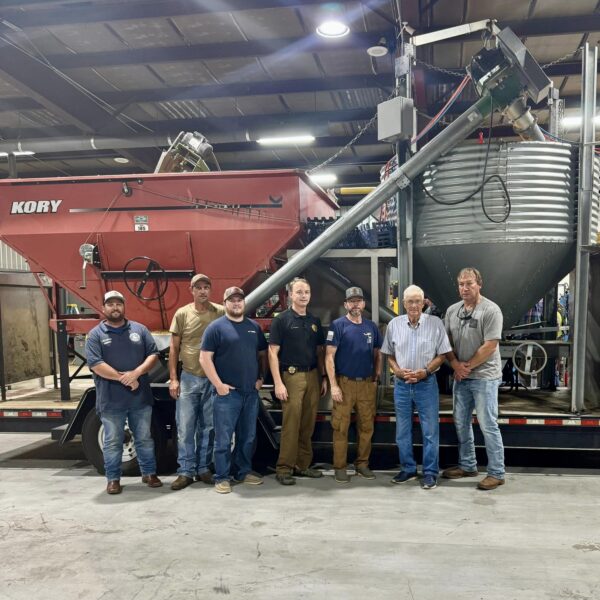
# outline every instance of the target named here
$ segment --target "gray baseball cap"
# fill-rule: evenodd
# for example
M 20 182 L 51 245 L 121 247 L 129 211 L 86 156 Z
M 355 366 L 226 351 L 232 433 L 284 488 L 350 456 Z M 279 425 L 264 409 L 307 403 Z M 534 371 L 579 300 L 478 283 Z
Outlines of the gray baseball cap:
M 363 290 L 359 287 L 351 287 L 346 290 L 345 295 L 346 300 L 353 298 L 364 298 Z
M 121 293 L 117 291 L 109 291 L 105 293 L 104 298 L 104 304 L 106 304 L 109 300 L 114 299 L 119 300 L 124 303 L 125 299 L 122 293 Z

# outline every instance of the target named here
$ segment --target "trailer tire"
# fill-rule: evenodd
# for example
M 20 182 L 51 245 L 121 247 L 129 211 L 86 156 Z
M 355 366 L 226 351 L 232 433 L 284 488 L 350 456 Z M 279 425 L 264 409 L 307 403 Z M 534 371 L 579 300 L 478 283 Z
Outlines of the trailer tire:
M 104 475 L 104 461 L 102 447 L 103 428 L 102 423 L 95 410 L 90 410 L 86 416 L 82 428 L 82 444 L 86 458 L 97 470 L 99 474 Z M 134 476 L 140 474 L 138 462 L 131 434 L 127 430 L 123 449 L 122 476 Z M 157 458 L 158 471 L 161 471 L 161 458 L 165 456 L 167 445 L 167 437 L 164 426 L 153 414 L 152 421 L 152 434 L 155 444 L 155 454 Z

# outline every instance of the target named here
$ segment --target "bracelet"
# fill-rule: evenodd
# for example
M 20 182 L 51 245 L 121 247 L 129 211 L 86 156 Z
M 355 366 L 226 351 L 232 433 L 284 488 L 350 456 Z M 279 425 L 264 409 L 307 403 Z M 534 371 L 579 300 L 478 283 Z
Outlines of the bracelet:
M 431 375 L 432 374 L 429 370 L 427 366 L 425 367 L 426 377 Z

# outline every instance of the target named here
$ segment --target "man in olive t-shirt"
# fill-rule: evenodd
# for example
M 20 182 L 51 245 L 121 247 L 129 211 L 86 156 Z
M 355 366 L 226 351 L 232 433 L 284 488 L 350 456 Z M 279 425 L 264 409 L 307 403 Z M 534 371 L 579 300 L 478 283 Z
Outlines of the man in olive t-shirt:
M 172 398 L 177 401 L 176 416 L 178 447 L 178 476 L 171 485 L 172 490 L 180 490 L 193 483 L 194 479 L 212 484 L 212 476 L 209 466 L 212 461 L 214 441 L 212 386 L 198 362 L 202 337 L 206 328 L 210 323 L 224 314 L 224 308 L 209 301 L 211 289 L 211 280 L 207 275 L 197 274 L 191 280 L 190 289 L 194 302 L 177 309 L 170 327 L 171 339 L 169 357 L 170 380 L 169 391 Z M 181 379 L 178 378 L 178 361 L 182 363 Z

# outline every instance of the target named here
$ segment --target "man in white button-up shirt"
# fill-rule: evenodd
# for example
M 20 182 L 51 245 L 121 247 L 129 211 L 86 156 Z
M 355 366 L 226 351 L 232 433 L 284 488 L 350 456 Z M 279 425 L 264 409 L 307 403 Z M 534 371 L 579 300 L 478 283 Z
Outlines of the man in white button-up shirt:
M 404 289 L 403 302 L 407 314 L 394 318 L 388 326 L 381 352 L 388 356 L 390 366 L 395 376 L 394 399 L 396 418 L 396 441 L 399 451 L 401 471 L 392 479 L 392 483 L 404 483 L 417 477 L 417 466 L 413 455 L 412 440 L 412 416 L 416 406 L 423 438 L 423 490 L 436 488 L 439 469 L 439 392 L 436 378 L 433 374 L 445 360 L 445 354 L 450 353 L 452 348 L 443 323 L 438 317 L 423 313 L 424 293 L 418 286 L 412 285 Z

